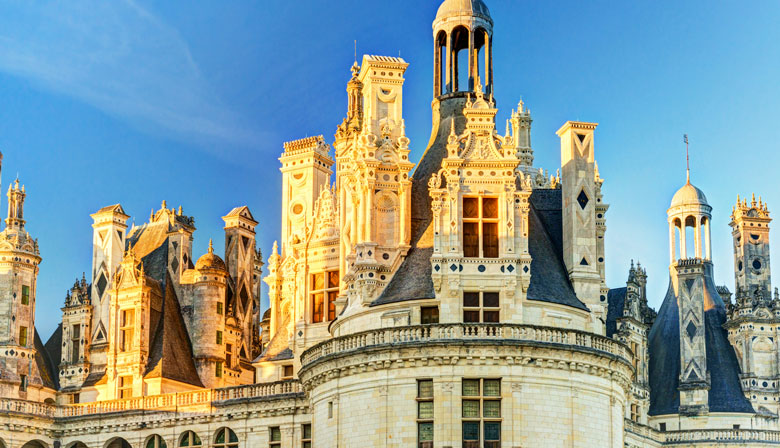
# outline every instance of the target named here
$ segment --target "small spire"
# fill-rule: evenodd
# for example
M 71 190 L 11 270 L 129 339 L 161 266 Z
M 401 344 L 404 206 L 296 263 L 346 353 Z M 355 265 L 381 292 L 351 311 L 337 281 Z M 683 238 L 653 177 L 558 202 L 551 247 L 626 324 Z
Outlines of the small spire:
M 456 136 L 455 129 L 455 120 L 453 117 L 451 120 L 451 125 L 450 136 Z
M 756 206 L 756 202 L 755 193 L 752 193 L 752 198 L 751 203 L 752 207 L 754 207 Z
M 209 254 L 213 254 L 214 251 L 213 246 L 213 240 L 211 239 L 210 238 L 208 252 Z
M 183 209 L 181 205 L 180 205 L 178 209 L 178 215 L 181 216 L 183 215 Z

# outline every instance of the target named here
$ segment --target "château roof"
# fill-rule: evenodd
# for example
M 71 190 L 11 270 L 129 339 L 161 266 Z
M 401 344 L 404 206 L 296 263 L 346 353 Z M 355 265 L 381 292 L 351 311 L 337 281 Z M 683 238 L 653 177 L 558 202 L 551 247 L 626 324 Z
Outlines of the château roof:
M 704 291 L 706 362 L 711 384 L 708 396 L 709 412 L 753 413 L 753 408 L 744 395 L 739 380 L 740 368 L 734 351 L 727 338 L 726 330 L 722 327 L 726 320 L 726 312 L 724 304 L 715 287 L 711 274 L 705 274 Z M 680 365 L 680 333 L 678 300 L 671 280 L 668 291 L 648 338 L 649 358 L 650 406 L 649 415 L 678 414 L 680 405 L 679 385 Z

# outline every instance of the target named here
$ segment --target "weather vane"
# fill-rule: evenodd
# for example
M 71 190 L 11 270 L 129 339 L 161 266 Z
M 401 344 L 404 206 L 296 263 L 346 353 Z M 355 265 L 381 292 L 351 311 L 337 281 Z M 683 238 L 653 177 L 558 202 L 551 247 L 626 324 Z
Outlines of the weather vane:
M 690 183 L 690 172 L 689 151 L 689 142 L 688 135 L 684 133 L 684 141 L 686 145 L 686 160 L 687 170 L 686 168 L 687 176 L 687 182 Z

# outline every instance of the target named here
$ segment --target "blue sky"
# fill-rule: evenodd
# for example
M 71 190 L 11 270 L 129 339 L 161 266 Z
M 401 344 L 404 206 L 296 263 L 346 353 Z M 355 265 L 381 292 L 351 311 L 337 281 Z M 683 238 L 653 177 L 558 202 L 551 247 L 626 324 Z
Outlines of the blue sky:
M 65 290 L 91 266 L 91 213 L 108 204 L 121 203 L 139 225 L 165 200 L 196 218 L 195 255 L 205 253 L 210 237 L 219 251 L 223 247 L 222 216 L 235 206 L 248 204 L 260 222 L 258 239 L 266 257 L 279 233 L 280 181 L 277 158 L 285 141 L 323 133 L 330 140 L 346 109 L 345 87 L 353 59 L 353 40 L 358 39 L 358 52 L 404 57 L 411 64 L 405 80 L 405 118 L 415 161 L 419 160 L 430 133 L 432 86 L 432 23 L 439 1 L 323 1 L 148 2 L 143 0 L 40 2 L 1 0 L 0 5 L 0 149 L 4 153 L 3 192 L 17 173 L 27 188 L 27 230 L 38 238 L 44 260 L 38 282 L 37 326 L 45 340 L 60 320 Z M 780 153 L 774 131 L 780 112 L 780 27 L 780 3 L 773 1 L 563 1 L 487 0 L 495 23 L 495 87 L 502 123 L 521 97 L 532 111 L 535 164 L 554 172 L 561 163 L 556 130 L 567 120 L 597 121 L 596 152 L 609 208 L 607 242 L 608 283 L 612 288 L 624 285 L 630 259 L 639 259 L 648 268 L 650 303 L 657 308 L 667 287 L 668 241 L 665 213 L 672 195 L 685 181 L 684 132 L 690 135 L 692 182 L 705 191 L 713 208 L 713 245 L 717 282 L 734 288 L 729 215 L 737 194 L 760 193 L 773 210 L 780 210 Z

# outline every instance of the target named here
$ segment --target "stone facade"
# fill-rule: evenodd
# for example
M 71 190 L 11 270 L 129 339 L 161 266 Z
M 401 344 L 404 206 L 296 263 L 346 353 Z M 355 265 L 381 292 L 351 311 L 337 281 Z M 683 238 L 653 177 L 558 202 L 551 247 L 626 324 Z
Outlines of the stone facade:
M 409 158 L 413 142 L 406 136 L 403 107 L 406 60 L 369 54 L 353 64 L 347 86 L 347 113 L 331 144 L 323 135 L 287 142 L 280 157 L 282 180 L 281 238 L 270 253 L 266 277 L 254 234 L 259 223 L 246 206 L 233 209 L 224 218 L 225 256 L 213 250 L 193 261 L 194 219 L 164 204 L 141 226 L 127 229 L 128 214 L 117 204 L 93 213 L 93 266 L 66 292 L 62 324 L 44 346 L 34 331 L 36 284 L 41 254 L 24 221 L 25 188 L 14 182 L 8 194 L 9 210 L 0 248 L 0 447 L 133 448 L 201 447 L 338 448 L 375 446 L 432 448 L 515 447 L 764 447 L 780 445 L 778 337 L 780 298 L 770 295 L 768 207 L 761 201 L 739 201 L 733 213 L 736 297 L 714 283 L 710 238 L 711 209 L 703 192 L 688 182 L 676 193 L 667 212 L 670 240 L 669 291 L 658 313 L 647 305 L 648 270 L 632 261 L 625 287 L 609 289 L 605 281 L 607 209 L 596 159 L 596 123 L 568 121 L 559 129 L 561 165 L 556 174 L 534 166 L 530 109 L 521 101 L 511 113 L 503 136 L 497 132 L 492 18 L 483 0 L 444 0 L 433 24 L 434 72 L 431 140 L 416 166 Z M 260 316 L 260 281 L 269 286 L 270 309 Z

